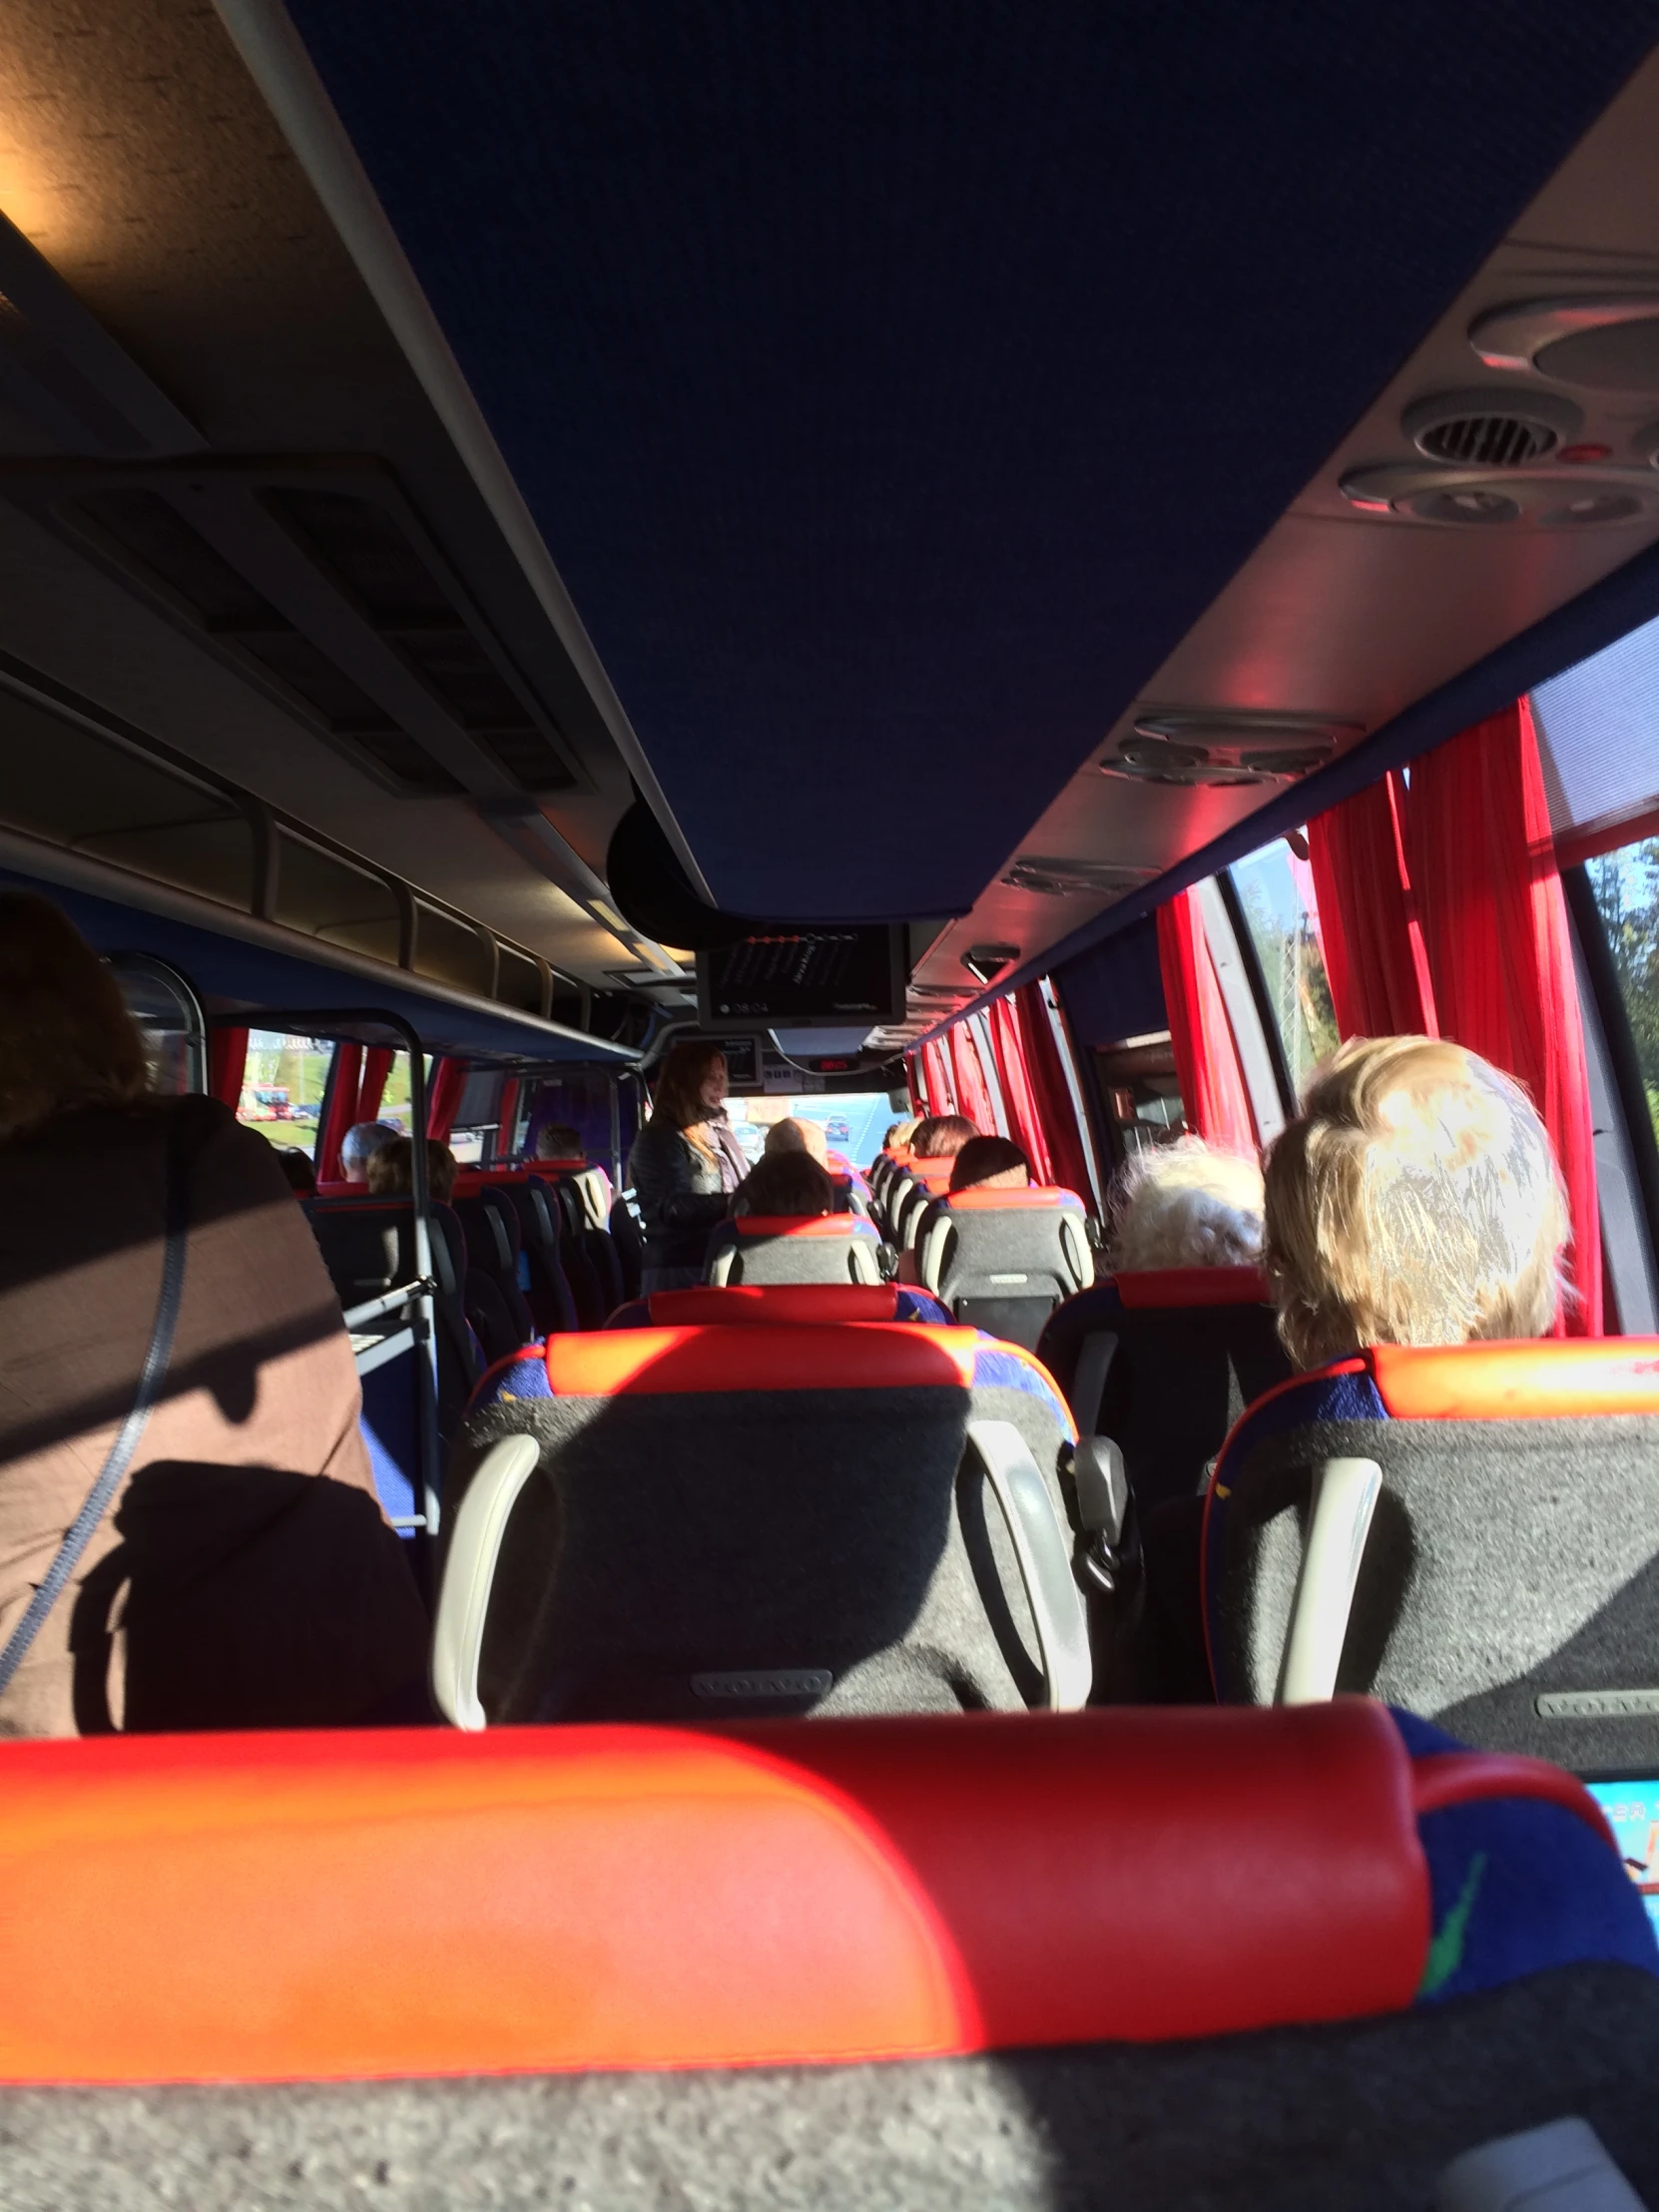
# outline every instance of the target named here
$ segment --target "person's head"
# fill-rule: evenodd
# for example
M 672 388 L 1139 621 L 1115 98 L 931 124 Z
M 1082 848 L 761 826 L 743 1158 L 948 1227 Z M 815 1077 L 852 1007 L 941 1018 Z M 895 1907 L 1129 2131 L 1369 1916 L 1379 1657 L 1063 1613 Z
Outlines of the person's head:
M 382 1144 L 368 1159 L 366 1179 L 369 1192 L 374 1195 L 408 1195 L 412 1193 L 413 1146 L 410 1137 L 399 1135 Z M 426 1141 L 428 1190 L 432 1202 L 447 1204 L 452 1197 L 458 1165 L 448 1145 L 429 1137 Z
M 57 905 L 35 893 L 0 891 L 0 1142 L 30 1134 L 63 1113 L 94 1106 L 125 1107 L 142 1100 L 153 1088 L 144 1037 L 129 1011 L 115 979 Z
M 910 1139 L 910 1148 L 913 1158 L 952 1158 L 978 1134 L 973 1123 L 961 1115 L 929 1116 L 917 1123 Z
M 1200 1267 L 1250 1267 L 1261 1262 L 1263 1181 L 1257 1161 L 1212 1149 L 1197 1137 L 1186 1137 L 1164 1146 L 1149 1148 L 1133 1156 L 1118 1178 L 1113 1204 L 1112 1265 L 1119 1273 Z
M 817 1217 L 833 1211 L 834 1191 L 828 1173 L 807 1151 L 800 1149 L 778 1151 L 764 1156 L 732 1196 L 731 1214 L 770 1217 Z
M 341 1176 L 346 1182 L 360 1183 L 366 1181 L 369 1162 L 377 1151 L 389 1142 L 402 1137 L 402 1131 L 394 1124 L 376 1121 L 353 1124 L 346 1132 L 340 1147 Z
M 1453 1043 L 1409 1036 L 1351 1040 L 1315 1078 L 1302 1110 L 1274 1145 L 1266 1171 L 1266 1257 L 1287 1350 L 1301 1367 L 1314 1367 L 1372 1344 L 1428 1346 L 1542 1335 L 1553 1323 L 1560 1289 L 1560 1257 L 1570 1232 L 1565 1196 L 1543 1124 L 1519 1086 L 1471 1052 Z
M 303 1198 L 314 1195 L 316 1183 L 314 1168 L 310 1159 L 296 1148 L 288 1146 L 272 1146 L 277 1167 L 296 1195 Z
M 707 1039 L 685 1039 L 672 1045 L 662 1064 L 653 1100 L 652 1119 L 682 1130 L 701 1124 L 721 1112 L 728 1082 L 727 1062 L 719 1042 Z
M 955 1193 L 973 1188 L 1016 1189 L 1029 1187 L 1031 1179 L 1029 1162 L 1021 1148 L 1003 1137 L 977 1136 L 969 1140 L 954 1157 L 949 1184 L 950 1193 Z
M 573 1125 L 548 1123 L 539 1130 L 536 1142 L 536 1158 L 543 1161 L 582 1161 L 585 1156 L 581 1133 Z
M 882 1140 L 881 1150 L 891 1152 L 909 1144 L 918 1125 L 917 1118 L 911 1117 L 890 1123 Z
M 805 1153 L 822 1166 L 827 1166 L 828 1146 L 823 1126 L 815 1121 L 793 1117 L 786 1117 L 770 1126 L 765 1139 L 764 1155 L 769 1157 L 784 1153 Z

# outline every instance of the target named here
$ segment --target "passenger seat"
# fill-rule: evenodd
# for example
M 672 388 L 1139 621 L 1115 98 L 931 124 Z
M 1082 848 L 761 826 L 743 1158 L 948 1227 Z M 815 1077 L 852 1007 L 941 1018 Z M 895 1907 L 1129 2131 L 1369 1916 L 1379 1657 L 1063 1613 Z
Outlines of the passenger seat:
M 917 1280 L 961 1321 L 1027 1347 L 1034 1347 L 1053 1309 L 1094 1281 L 1094 1263 L 1083 1202 L 1071 1191 L 1041 1186 L 1017 1190 L 975 1188 L 936 1199 L 920 1213 L 915 1238 Z
M 1053 1385 L 1029 1357 L 963 1330 L 867 1325 L 654 1328 L 552 1340 L 487 1377 L 451 1468 L 440 1653 L 463 1724 L 554 1719 L 652 1720 L 1081 1706 L 1092 1682 L 1084 1609 L 1073 1575 L 1058 1472 L 1070 1425 Z
M 1067 1398 L 1081 1434 L 1110 1436 L 1122 1452 L 1129 1489 L 1142 1515 L 1169 1499 L 1197 1497 L 1207 1480 L 1210 1464 L 1247 1406 L 1291 1376 L 1265 1280 L 1256 1269 L 1194 1269 L 1123 1273 L 1103 1280 L 1057 1307 L 1042 1330 L 1036 1353 Z
M 1542 1754 L 1582 1770 L 1659 1769 L 1659 1339 L 1486 1343 L 1434 1349 L 1375 1348 L 1284 1383 L 1251 1408 L 1228 1441 L 1210 1487 L 1203 1549 L 1210 1658 L 1218 1695 L 1231 1703 L 1304 1702 L 1342 1692 L 1370 1692 L 1422 1713 L 1481 1748 Z
M 848 1213 L 814 1217 L 740 1216 L 719 1225 L 712 1236 L 706 1278 L 711 1285 L 746 1284 L 880 1283 L 883 1246 L 873 1226 Z

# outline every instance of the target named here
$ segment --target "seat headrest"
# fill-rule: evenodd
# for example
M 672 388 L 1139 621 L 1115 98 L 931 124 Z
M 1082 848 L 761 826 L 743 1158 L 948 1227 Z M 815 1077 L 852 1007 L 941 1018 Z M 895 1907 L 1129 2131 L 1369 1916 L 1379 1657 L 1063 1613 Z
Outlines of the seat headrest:
M 1082 1202 L 1078 1195 L 1064 1188 L 1034 1185 L 1015 1189 L 1002 1189 L 979 1186 L 947 1194 L 951 1212 L 1047 1210 L 1082 1211 Z
M 1111 1286 L 1126 1311 L 1272 1304 L 1271 1288 L 1261 1270 L 1250 1268 L 1199 1268 L 1129 1271 L 1110 1277 Z
M 1450 1348 L 1375 1347 L 1360 1357 L 1389 1414 L 1402 1419 L 1482 1419 L 1564 1417 L 1596 1413 L 1659 1413 L 1659 1338 L 1474 1343 Z
M 1293 1709 L 1146 1711 L 752 1724 L 705 1729 L 595 1725 L 498 1729 L 475 1737 L 429 1729 L 20 1742 L 7 1747 L 0 1841 L 8 1898 L 1 2075 L 10 2082 L 260 2081 L 844 2062 L 1119 2040 L 1188 2038 L 1403 2010 L 1422 1976 L 1431 1933 L 1430 1880 L 1414 1822 L 1412 1761 L 1382 1706 L 1345 1700 Z M 63 1960 L 90 1949 L 100 1964 L 95 2003 Z
M 835 1323 L 769 1328 L 707 1324 L 549 1337 L 542 1357 L 548 1387 L 558 1397 L 816 1389 L 849 1390 L 934 1385 L 971 1387 L 980 1336 L 969 1328 L 927 1329 L 896 1321 L 866 1323 L 853 1330 Z
M 867 1285 L 847 1283 L 813 1285 L 787 1284 L 698 1288 L 653 1294 L 648 1303 L 653 1326 L 772 1324 L 858 1323 L 892 1321 L 896 1317 L 897 1287 L 892 1284 Z
M 845 1240 L 852 1237 L 873 1238 L 876 1232 L 858 1217 L 848 1214 L 831 1214 L 819 1216 L 779 1216 L 747 1215 L 734 1217 L 731 1225 L 740 1236 L 812 1238 Z
M 317 1209 L 329 1216 L 356 1215 L 381 1210 L 408 1214 L 412 1209 L 412 1197 L 407 1194 L 372 1194 L 360 1185 L 319 1186 L 316 1192 L 302 1201 L 307 1209 Z

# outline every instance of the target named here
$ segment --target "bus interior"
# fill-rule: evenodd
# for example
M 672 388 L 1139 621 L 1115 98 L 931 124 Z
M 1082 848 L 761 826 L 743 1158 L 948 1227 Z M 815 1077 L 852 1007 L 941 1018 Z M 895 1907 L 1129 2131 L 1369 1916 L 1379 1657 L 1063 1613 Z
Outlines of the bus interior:
M 1648 6 L 1142 7 L 397 0 L 11 0 L 0 154 L 0 890 L 44 893 L 115 975 L 164 1099 L 206 1098 L 285 1159 L 349 1342 L 374 1492 L 430 1626 L 422 1711 L 379 1726 L 237 1725 L 211 1681 L 178 1720 L 0 1742 L 0 2197 L 17 2212 L 76 2204 L 1018 2207 L 1659 2205 L 1659 21 Z M 1449 1039 L 1522 1086 L 1553 1148 L 1571 1235 L 1552 1333 L 1519 1340 L 1367 1342 L 1293 1362 L 1261 1264 L 1131 1270 L 1113 1259 L 1121 1194 L 1180 1140 L 1269 1157 L 1340 1046 L 1391 1034 Z M 780 1121 L 810 1124 L 832 1210 L 723 1220 L 690 1278 L 666 1287 L 633 1166 L 671 1052 L 718 1047 L 726 1139 L 753 1170 Z M 1018 1147 L 1028 1179 L 967 1190 L 909 1135 L 942 1116 Z M 1179 1529 L 1199 1644 L 1174 1674 L 1152 1663 L 1162 1530 Z M 359 1125 L 412 1139 L 402 1190 L 348 1173 Z M 13 1431 L 28 1382 L 0 1360 Z

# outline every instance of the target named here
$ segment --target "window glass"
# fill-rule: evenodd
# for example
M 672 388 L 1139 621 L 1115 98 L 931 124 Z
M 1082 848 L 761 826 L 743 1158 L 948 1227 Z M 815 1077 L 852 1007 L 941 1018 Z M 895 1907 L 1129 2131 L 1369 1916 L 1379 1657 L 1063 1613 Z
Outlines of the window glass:
M 331 1040 L 251 1029 L 243 1085 L 237 1111 L 239 1120 L 256 1128 L 274 1144 L 298 1149 L 313 1158 L 320 1111 L 333 1045 Z
M 1295 1095 L 1300 1099 L 1314 1070 L 1336 1049 L 1339 1039 L 1320 936 L 1320 924 L 1310 864 L 1282 838 L 1249 856 L 1231 870 L 1279 1032 Z
M 153 1088 L 162 1095 L 175 1096 L 206 1088 L 207 1048 L 199 1007 L 187 983 L 163 962 L 141 954 L 115 954 L 109 961 L 126 1003 L 143 1034 L 150 1061 Z
M 1604 928 L 1632 1033 L 1637 1060 L 1655 1128 L 1659 1132 L 1659 838 L 1648 836 L 1586 863 L 1586 871 Z
M 816 1122 L 823 1128 L 828 1150 L 841 1155 L 859 1172 L 875 1157 L 887 1128 L 897 1116 L 885 1090 L 875 1092 L 783 1097 L 732 1098 L 727 1101 L 727 1114 L 742 1147 L 752 1163 L 760 1158 L 769 1126 L 787 1117 Z
M 1097 1050 L 1094 1056 L 1100 1095 L 1105 1107 L 1115 1165 L 1156 1146 L 1171 1143 L 1186 1133 L 1187 1126 L 1172 1046 L 1166 1031 Z

